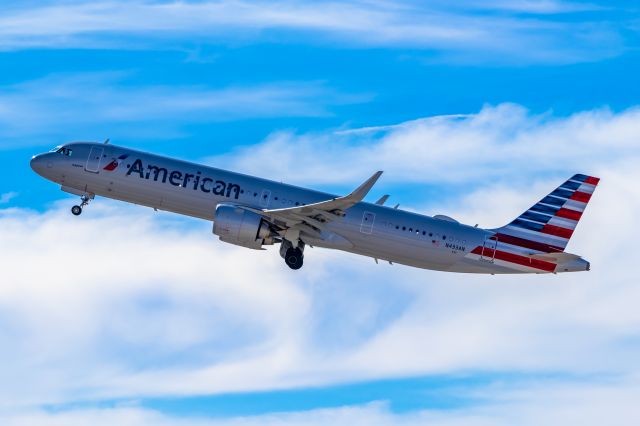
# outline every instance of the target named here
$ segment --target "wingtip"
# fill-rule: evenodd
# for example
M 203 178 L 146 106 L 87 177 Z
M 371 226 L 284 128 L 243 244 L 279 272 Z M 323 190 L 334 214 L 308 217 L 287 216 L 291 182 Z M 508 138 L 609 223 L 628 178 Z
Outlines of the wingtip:
M 383 173 L 383 171 L 377 171 L 366 181 L 369 182 L 374 182 L 378 180 Z
M 381 175 L 383 171 L 378 171 L 368 179 L 353 192 L 349 195 L 356 197 L 359 201 L 363 199 L 375 184 Z

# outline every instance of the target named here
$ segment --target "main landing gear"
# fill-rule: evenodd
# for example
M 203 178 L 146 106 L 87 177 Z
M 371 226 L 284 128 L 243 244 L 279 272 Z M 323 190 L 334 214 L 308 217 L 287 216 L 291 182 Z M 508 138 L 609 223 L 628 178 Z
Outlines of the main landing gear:
M 71 209 L 71 213 L 76 216 L 79 216 L 82 212 L 84 207 L 87 206 L 93 197 L 88 195 L 85 195 L 81 196 L 81 204 L 79 205 L 74 205 Z
M 292 248 L 288 249 L 285 255 L 285 262 L 291 269 L 295 270 L 300 269 L 303 265 L 303 251 L 298 248 Z
M 283 240 L 280 249 L 280 255 L 284 258 L 285 262 L 291 269 L 295 270 L 299 269 L 303 266 L 304 250 L 304 243 L 301 241 L 298 242 L 298 247 L 293 247 L 293 244 L 287 240 Z

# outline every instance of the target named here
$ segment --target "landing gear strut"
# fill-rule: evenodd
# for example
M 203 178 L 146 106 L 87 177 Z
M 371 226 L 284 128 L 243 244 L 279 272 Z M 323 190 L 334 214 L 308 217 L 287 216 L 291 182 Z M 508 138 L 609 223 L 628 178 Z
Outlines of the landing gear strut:
M 79 216 L 82 212 L 84 207 L 88 205 L 90 201 L 93 197 L 91 197 L 87 195 L 83 195 L 82 197 L 81 195 L 81 204 L 79 205 L 74 205 L 71 209 L 72 214 L 76 216 Z
M 291 269 L 295 270 L 299 269 L 303 266 L 304 250 L 304 243 L 300 241 L 298 243 L 298 247 L 293 247 L 293 244 L 287 240 L 283 240 L 280 250 L 280 255 L 284 258 L 285 262 Z

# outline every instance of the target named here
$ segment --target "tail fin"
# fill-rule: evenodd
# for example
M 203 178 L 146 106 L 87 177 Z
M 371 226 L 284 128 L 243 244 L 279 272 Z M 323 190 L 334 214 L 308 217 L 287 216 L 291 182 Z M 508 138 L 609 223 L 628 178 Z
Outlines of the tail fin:
M 545 253 L 563 252 L 600 179 L 582 174 L 576 174 L 509 224 L 501 228 L 495 230 L 497 239 L 502 242 Z

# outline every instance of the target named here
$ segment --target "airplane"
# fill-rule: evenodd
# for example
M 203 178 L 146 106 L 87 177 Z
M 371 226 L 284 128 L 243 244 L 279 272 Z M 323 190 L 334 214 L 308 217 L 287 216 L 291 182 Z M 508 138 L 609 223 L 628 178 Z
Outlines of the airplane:
M 32 169 L 41 176 L 60 185 L 62 190 L 80 197 L 80 204 L 71 208 L 72 215 L 79 216 L 95 195 L 212 221 L 212 233 L 223 242 L 262 251 L 266 246 L 280 244 L 279 253 L 289 267 L 296 270 L 303 266 L 305 246 L 342 250 L 388 262 L 439 271 L 486 274 L 547 273 L 589 271 L 590 263 L 579 256 L 564 251 L 599 181 L 596 177 L 577 173 L 507 225 L 491 230 L 463 224 L 445 215 L 426 216 L 383 205 L 389 196 L 387 194 L 373 204 L 362 201 L 383 173 L 378 171 L 348 195 L 339 196 L 109 144 L 101 142 L 74 142 L 59 146 L 49 152 L 34 156 L 30 163 Z

